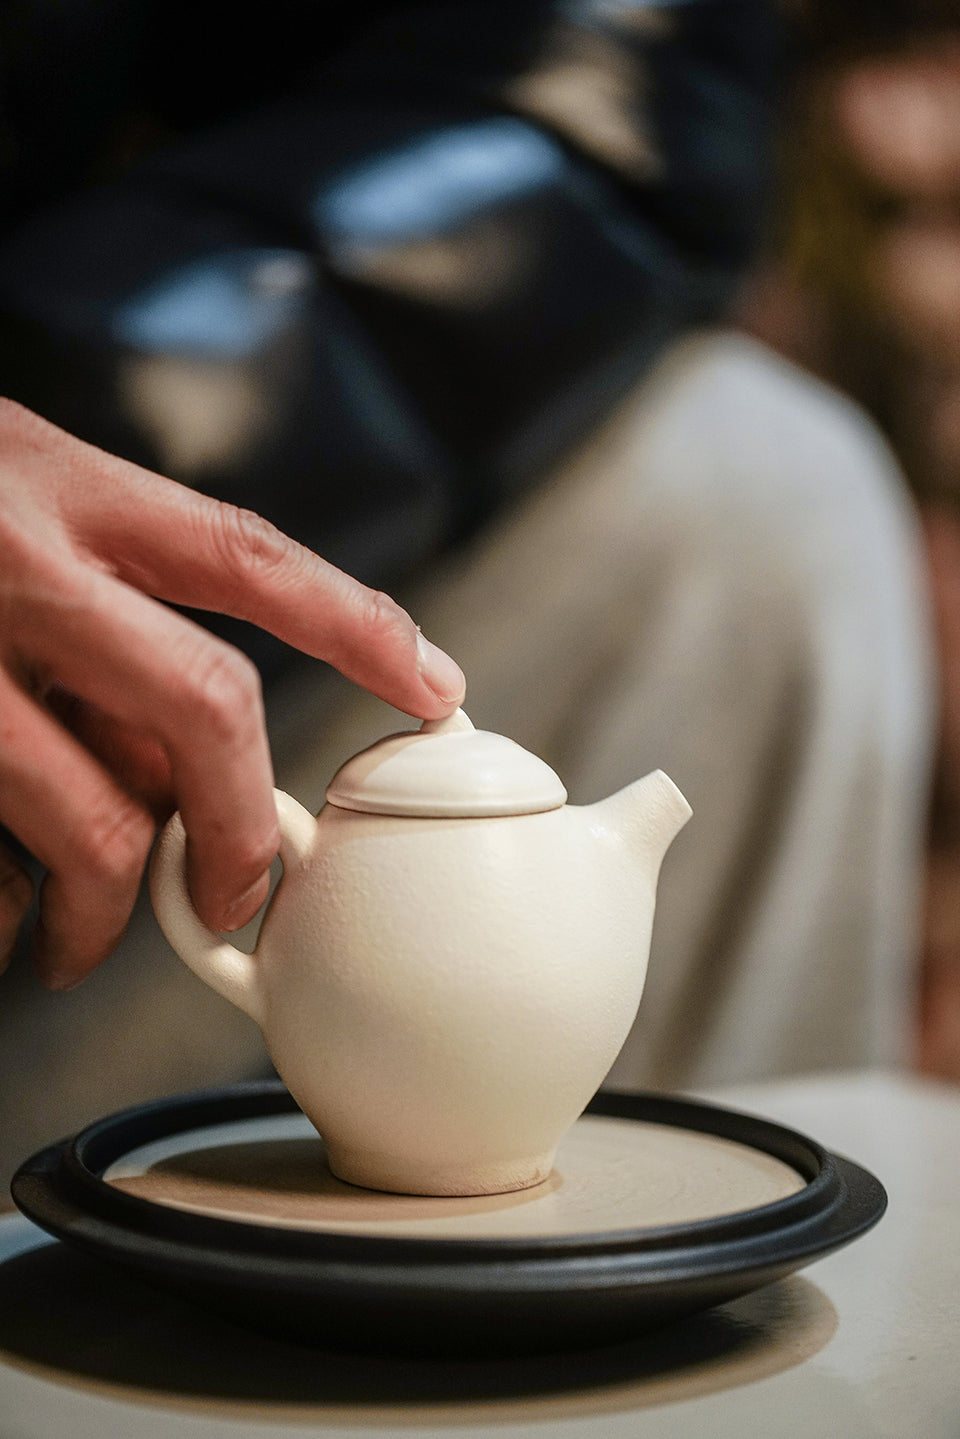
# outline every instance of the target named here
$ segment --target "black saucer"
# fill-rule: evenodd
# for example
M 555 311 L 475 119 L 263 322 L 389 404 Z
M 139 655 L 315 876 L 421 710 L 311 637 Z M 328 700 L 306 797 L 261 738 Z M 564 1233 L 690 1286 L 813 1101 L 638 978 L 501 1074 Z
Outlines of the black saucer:
M 125 1191 L 102 1177 L 143 1145 L 220 1126 L 242 1126 L 255 1117 L 287 1126 L 298 1109 L 281 1083 L 269 1082 L 177 1097 L 110 1116 L 26 1161 L 13 1180 L 13 1196 L 26 1216 L 65 1242 L 249 1326 L 324 1346 L 427 1353 L 509 1353 L 609 1343 L 679 1316 L 712 1307 L 774 1281 L 852 1241 L 878 1221 L 887 1205 L 884 1189 L 872 1175 L 793 1130 L 722 1107 L 649 1094 L 599 1094 L 586 1114 L 686 1132 L 709 1143 L 727 1140 L 796 1171 L 796 1191 L 773 1201 L 695 1221 L 565 1233 L 518 1233 L 494 1237 L 410 1237 L 377 1233 L 243 1221 L 161 1203 Z

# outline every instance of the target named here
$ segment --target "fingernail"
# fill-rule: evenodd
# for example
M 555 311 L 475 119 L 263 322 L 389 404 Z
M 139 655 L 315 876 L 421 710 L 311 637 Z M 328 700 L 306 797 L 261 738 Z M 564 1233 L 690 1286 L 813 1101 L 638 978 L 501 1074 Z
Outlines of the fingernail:
M 417 631 L 418 668 L 422 677 L 437 697 L 446 703 L 459 702 L 464 696 L 466 685 L 465 678 L 460 668 L 452 658 Z
M 243 927 L 256 913 L 265 900 L 269 887 L 271 873 L 267 870 L 235 900 L 229 905 L 223 917 L 223 922 L 219 927 L 225 931 L 232 931 Z
M 74 966 L 63 967 L 58 946 L 52 941 L 41 918 L 35 925 L 32 943 L 33 960 L 38 974 L 45 988 L 52 991 L 65 992 L 78 986 L 86 976 L 86 972 L 79 974 Z
M 83 975 L 78 975 L 74 972 L 49 971 L 45 973 L 43 982 L 48 990 L 65 993 L 79 986 L 87 976 Z

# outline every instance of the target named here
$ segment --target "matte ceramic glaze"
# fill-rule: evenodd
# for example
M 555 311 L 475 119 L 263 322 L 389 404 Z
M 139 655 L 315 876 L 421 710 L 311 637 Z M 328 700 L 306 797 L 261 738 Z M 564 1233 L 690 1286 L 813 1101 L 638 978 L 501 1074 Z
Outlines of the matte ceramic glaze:
M 673 783 L 658 770 L 601 803 L 580 808 L 563 803 L 563 787 L 547 766 L 502 737 L 482 735 L 459 712 L 453 721 L 375 745 L 340 770 L 317 819 L 278 790 L 284 872 L 264 919 L 254 955 L 245 955 L 201 924 L 186 893 L 183 826 L 175 815 L 160 838 L 152 870 L 153 905 L 169 941 L 196 973 L 258 1021 L 279 1074 L 325 1140 L 331 1168 L 339 1178 L 371 1188 L 428 1195 L 494 1193 L 537 1184 L 549 1174 L 558 1142 L 580 1114 L 608 1071 L 635 1018 L 646 972 L 658 872 L 664 851 L 691 811 Z M 422 813 L 422 792 L 438 785 L 430 745 L 442 777 L 444 814 Z M 409 812 L 371 813 L 371 793 L 385 807 Z M 505 814 L 512 791 L 526 812 Z

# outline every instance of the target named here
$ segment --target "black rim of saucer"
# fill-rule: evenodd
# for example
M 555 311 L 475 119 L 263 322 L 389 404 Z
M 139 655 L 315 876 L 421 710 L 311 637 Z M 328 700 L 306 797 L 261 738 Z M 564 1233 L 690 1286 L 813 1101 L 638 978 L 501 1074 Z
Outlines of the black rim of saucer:
M 220 1273 L 239 1264 L 248 1282 L 288 1283 L 299 1289 L 344 1278 L 403 1288 L 449 1283 L 482 1289 L 566 1290 L 572 1283 L 624 1284 L 682 1282 L 704 1274 L 787 1271 L 854 1240 L 879 1220 L 887 1204 L 883 1187 L 870 1173 L 798 1132 L 762 1118 L 703 1102 L 647 1093 L 600 1092 L 585 1112 L 676 1127 L 741 1143 L 785 1161 L 807 1182 L 793 1195 L 755 1208 L 684 1224 L 581 1234 L 472 1239 L 384 1237 L 273 1226 L 188 1212 L 128 1193 L 102 1179 L 109 1166 L 137 1147 L 176 1134 L 242 1120 L 300 1112 L 282 1082 L 268 1081 L 182 1095 L 116 1113 L 30 1158 L 18 1171 L 11 1186 L 14 1198 L 26 1216 L 56 1236 L 147 1270 L 176 1267 Z

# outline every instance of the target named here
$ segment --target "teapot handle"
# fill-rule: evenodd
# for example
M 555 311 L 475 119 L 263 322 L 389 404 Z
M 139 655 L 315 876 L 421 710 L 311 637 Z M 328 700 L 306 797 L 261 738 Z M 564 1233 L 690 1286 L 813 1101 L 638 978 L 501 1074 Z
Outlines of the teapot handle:
M 186 878 L 186 834 L 178 812 L 167 823 L 158 840 L 151 863 L 150 888 L 154 910 L 163 932 L 176 952 L 198 977 L 260 1024 L 263 1008 L 256 948 L 251 955 L 240 950 L 201 922 L 189 897 Z M 316 834 L 316 819 L 302 806 L 282 790 L 274 790 L 281 836 L 279 855 L 284 868 L 283 884 L 286 874 L 309 854 Z

